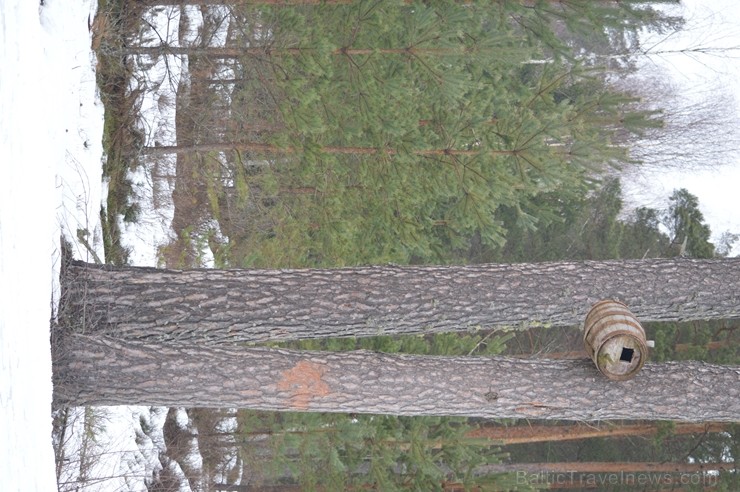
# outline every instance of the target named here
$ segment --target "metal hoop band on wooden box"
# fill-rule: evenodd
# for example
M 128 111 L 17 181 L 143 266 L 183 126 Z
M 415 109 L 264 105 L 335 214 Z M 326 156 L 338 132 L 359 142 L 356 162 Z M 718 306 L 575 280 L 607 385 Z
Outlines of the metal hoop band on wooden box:
M 648 355 L 648 347 L 644 329 L 625 304 L 614 300 L 603 300 L 594 304 L 586 317 L 584 328 L 584 342 L 588 353 L 601 372 L 611 380 L 620 381 L 631 379 L 642 367 Z

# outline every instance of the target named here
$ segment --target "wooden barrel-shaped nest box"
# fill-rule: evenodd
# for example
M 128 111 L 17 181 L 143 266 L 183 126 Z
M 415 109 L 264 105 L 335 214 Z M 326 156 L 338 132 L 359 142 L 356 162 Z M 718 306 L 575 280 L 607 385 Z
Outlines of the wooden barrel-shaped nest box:
M 584 341 L 587 351 L 600 371 L 611 380 L 620 381 L 631 379 L 642 367 L 648 355 L 648 345 L 644 329 L 625 304 L 612 300 L 602 300 L 593 305 L 586 317 L 584 328 Z

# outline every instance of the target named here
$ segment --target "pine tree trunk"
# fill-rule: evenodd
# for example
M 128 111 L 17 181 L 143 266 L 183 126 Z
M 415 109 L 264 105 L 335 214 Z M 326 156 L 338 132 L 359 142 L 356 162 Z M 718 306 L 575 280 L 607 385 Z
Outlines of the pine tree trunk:
M 157 156 L 173 154 L 183 154 L 199 152 L 224 152 L 236 150 L 270 154 L 297 154 L 304 151 L 300 148 L 290 147 L 282 147 L 270 144 L 255 142 L 225 142 L 221 143 L 203 143 L 188 145 L 144 147 L 141 154 L 151 156 Z M 479 155 L 495 156 L 500 155 L 517 155 L 523 152 L 519 150 L 472 150 L 445 148 L 437 148 L 435 149 L 416 149 L 408 150 L 409 154 L 420 156 L 464 156 L 471 157 Z M 397 155 L 403 153 L 396 149 L 389 147 L 332 146 L 321 146 L 316 150 L 324 154 L 345 155 Z
M 699 473 L 711 471 L 728 471 L 734 469 L 734 464 L 721 462 L 717 463 L 674 463 L 652 462 L 628 462 L 587 462 L 525 463 L 505 463 L 485 465 L 476 468 L 475 474 L 508 473 L 512 472 L 541 473 L 599 473 L 607 473 L 612 474 L 645 472 L 650 473 Z
M 306 6 L 327 4 L 328 5 L 337 5 L 350 4 L 353 0 L 128 0 L 133 3 L 151 7 L 160 6 L 202 5 L 207 6 L 228 6 L 251 5 L 276 6 Z
M 716 350 L 721 348 L 727 345 L 728 341 L 711 341 L 704 344 L 698 345 L 691 343 L 684 343 L 676 344 L 674 348 L 676 352 L 684 352 L 696 348 L 701 348 L 707 350 Z
M 163 55 L 188 56 L 206 56 L 216 59 L 239 59 L 244 57 L 261 55 L 270 56 L 293 56 L 318 52 L 312 48 L 275 48 L 270 46 L 226 47 L 196 47 L 160 45 L 158 46 L 132 46 L 124 49 L 124 55 L 141 55 L 158 56 Z M 464 56 L 466 52 L 466 47 L 452 48 L 424 48 L 408 46 L 397 48 L 358 48 L 340 47 L 330 51 L 333 56 L 405 55 L 449 56 L 453 55 Z
M 261 348 L 233 348 L 207 347 L 196 344 L 157 343 L 68 334 L 57 342 L 54 357 L 54 405 L 143 405 L 246 408 L 275 411 L 351 412 L 403 415 L 441 415 L 498 418 L 531 418 L 577 420 L 652 419 L 695 421 L 735 421 L 740 413 L 740 367 L 716 366 L 695 362 L 647 364 L 632 381 L 612 382 L 602 377 L 590 360 L 562 361 L 532 359 L 416 356 L 363 351 L 339 353 L 296 351 Z
M 465 437 L 473 439 L 484 438 L 499 442 L 504 445 L 540 442 L 547 442 L 609 437 L 640 436 L 656 435 L 660 429 L 657 424 L 651 423 L 649 424 L 634 424 L 595 426 L 591 425 L 520 425 L 508 427 L 498 426 L 485 426 L 466 433 Z M 724 432 L 728 429 L 727 425 L 720 423 L 697 424 L 691 423 L 678 423 L 670 431 L 671 435 L 695 434 Z
M 465 443 L 469 445 L 478 445 L 483 446 L 521 444 L 540 442 L 550 442 L 594 438 L 646 436 L 658 434 L 659 428 L 657 424 L 589 425 L 578 424 L 564 425 L 533 425 L 530 423 L 508 427 L 497 425 L 484 426 L 465 433 Z M 677 423 L 670 429 L 670 435 L 696 434 L 726 432 L 730 426 L 724 423 L 715 422 L 711 423 Z M 280 434 L 314 434 L 320 432 L 337 432 L 336 428 L 326 428 L 320 430 L 314 429 L 307 431 L 287 431 Z M 409 450 L 411 442 L 400 440 L 385 440 L 388 444 L 400 449 Z M 439 449 L 450 442 L 445 440 L 429 440 L 428 448 Z M 261 439 L 267 439 L 268 434 L 260 433 Z
M 326 270 L 170 270 L 136 267 L 115 267 L 74 262 L 67 267 L 63 277 L 62 326 L 75 332 L 103 334 L 131 339 L 168 340 L 207 343 L 253 343 L 327 337 L 357 337 L 422 334 L 503 327 L 516 328 L 534 325 L 570 326 L 582 323 L 592 303 L 607 297 L 625 302 L 640 321 L 678 321 L 735 318 L 740 316 L 740 259 L 699 260 L 662 259 L 652 260 L 576 262 L 445 267 L 437 266 L 415 267 L 379 266 Z

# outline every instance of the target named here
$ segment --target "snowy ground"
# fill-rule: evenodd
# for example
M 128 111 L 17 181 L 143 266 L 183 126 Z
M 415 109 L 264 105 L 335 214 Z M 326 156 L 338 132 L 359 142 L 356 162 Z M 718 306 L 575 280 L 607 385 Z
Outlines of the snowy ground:
M 57 292 L 59 236 L 63 233 L 77 245 L 74 256 L 92 262 L 92 255 L 75 240 L 79 231 L 84 231 L 90 244 L 102 258 L 98 215 L 104 194 L 101 178 L 103 108 L 96 95 L 93 55 L 90 50 L 89 24 L 97 4 L 91 0 L 45 0 L 44 5 L 25 0 L 0 0 L 0 391 L 0 491 L 50 491 L 58 489 L 51 435 L 51 366 L 49 324 L 53 296 Z M 112 459 L 99 460 L 102 468 L 92 470 L 98 477 L 128 475 L 128 480 L 115 480 L 108 484 L 96 483 L 89 490 L 144 490 L 142 472 L 149 473 L 159 463 L 137 463 L 143 457 L 135 440 L 136 425 L 142 421 L 136 409 L 122 408 L 99 411 L 97 422 L 106 429 L 97 448 L 115 452 Z M 66 436 L 71 450 L 80 443 L 72 423 Z M 71 421 L 81 422 L 82 409 L 74 410 Z M 76 480 L 77 476 L 66 476 L 63 480 Z
M 49 319 L 58 289 L 59 236 L 63 233 L 74 246 L 75 257 L 92 262 L 95 257 L 76 239 L 81 232 L 97 255 L 103 259 L 99 210 L 107 192 L 101 178 L 103 108 L 97 94 L 89 28 L 98 3 L 93 0 L 44 0 L 44 6 L 27 0 L 0 0 L 0 444 L 0 491 L 47 491 L 58 490 L 52 441 L 51 399 L 52 395 Z M 93 409 L 71 408 L 63 438 L 65 459 L 59 479 L 60 490 L 146 491 L 145 481 L 163 467 L 158 454 L 165 449 L 162 428 L 168 409 L 137 407 L 114 407 Z M 129 235 L 127 246 L 133 247 L 137 264 L 153 264 L 158 240 L 167 239 L 168 209 L 160 206 L 156 216 L 145 206 L 154 200 L 145 172 L 134 177 L 145 214 L 138 235 Z M 177 462 L 167 462 L 170 474 L 184 478 Z M 84 439 L 90 428 L 95 429 L 95 442 Z M 187 417 L 182 410 L 177 419 L 187 426 Z M 185 479 L 182 490 L 190 490 Z
M 90 1 L 67 2 L 59 0 L 47 0 L 48 6 L 40 8 L 37 2 L 18 0 L 0 0 L 0 278 L 0 469 L 0 487 L 3 491 L 56 490 L 55 468 L 51 440 L 51 364 L 49 338 L 50 303 L 53 289 L 55 251 L 59 242 L 59 226 L 56 216 L 64 195 L 77 193 L 57 179 L 72 162 L 67 158 L 68 138 L 83 138 L 94 145 L 101 135 L 78 134 L 77 118 L 88 108 L 74 108 L 79 102 L 75 92 L 84 86 L 83 72 L 90 67 L 89 42 L 78 44 L 77 35 L 70 37 L 69 32 L 86 34 Z M 98 150 L 96 166 L 85 168 L 85 162 L 74 162 L 80 176 L 87 171 L 90 185 L 99 189 L 100 154 Z M 86 198 L 96 200 L 91 193 Z

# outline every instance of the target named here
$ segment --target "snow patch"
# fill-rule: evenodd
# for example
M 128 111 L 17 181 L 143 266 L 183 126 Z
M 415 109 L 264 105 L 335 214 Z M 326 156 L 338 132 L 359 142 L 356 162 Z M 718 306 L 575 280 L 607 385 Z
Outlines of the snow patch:
M 49 321 L 55 282 L 58 277 L 58 259 L 54 255 L 59 243 L 60 232 L 76 236 L 78 229 L 87 229 L 91 249 L 95 250 L 96 223 L 86 219 L 97 217 L 100 204 L 100 129 L 87 123 L 100 118 L 100 107 L 94 98 L 95 91 L 88 24 L 93 7 L 90 1 L 66 2 L 59 0 L 46 0 L 41 7 L 36 1 L 0 0 L 0 68 L 0 106 L 2 110 L 0 121 L 0 275 L 0 364 L 0 472 L 3 491 L 30 490 L 56 490 L 55 462 L 51 439 L 52 423 L 50 411 L 52 394 Z M 87 251 L 77 251 L 82 257 Z

